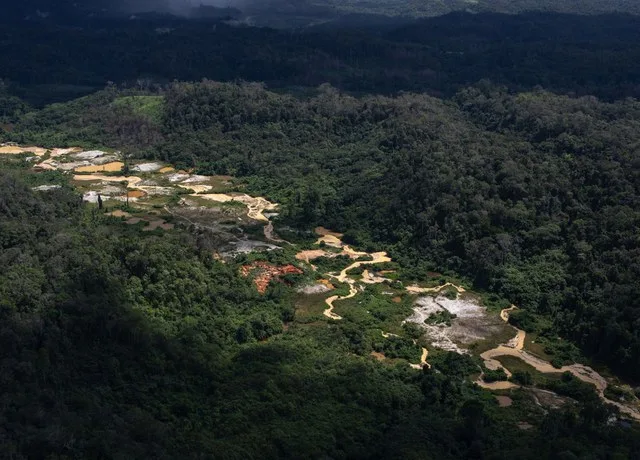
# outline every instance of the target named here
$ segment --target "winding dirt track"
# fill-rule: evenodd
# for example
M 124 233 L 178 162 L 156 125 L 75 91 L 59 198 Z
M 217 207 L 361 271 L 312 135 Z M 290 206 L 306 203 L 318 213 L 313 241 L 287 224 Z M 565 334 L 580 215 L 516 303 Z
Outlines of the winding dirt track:
M 333 312 L 335 300 L 343 300 L 354 297 L 358 291 L 355 286 L 356 280 L 348 277 L 347 272 L 366 264 L 373 264 L 389 262 L 391 261 L 386 252 L 379 252 L 370 254 L 373 259 L 369 261 L 356 261 L 341 271 L 339 275 L 326 274 L 328 277 L 333 278 L 343 283 L 348 283 L 350 287 L 350 291 L 349 295 L 343 297 L 337 296 L 332 296 L 326 299 L 325 302 L 328 306 L 328 308 L 324 310 L 323 314 L 331 319 L 338 320 L 343 318 Z
M 421 357 L 420 362 L 419 364 L 410 364 L 410 367 L 419 370 L 425 367 L 431 368 L 431 366 L 427 361 L 428 351 L 427 349 L 423 347 L 422 349 L 422 353 Z
M 581 364 L 574 364 L 557 368 L 553 367 L 550 363 L 530 353 L 523 349 L 526 332 L 515 328 L 517 335 L 506 344 L 502 344 L 481 354 L 487 368 L 495 370 L 501 368 L 510 376 L 510 371 L 494 358 L 501 356 L 515 356 L 542 373 L 561 373 L 568 372 L 584 382 L 594 385 L 599 396 L 604 402 L 615 406 L 623 413 L 635 419 L 640 421 L 640 410 L 606 398 L 604 392 L 608 385 L 608 381 L 592 368 Z M 520 386 L 507 381 L 487 383 L 482 381 L 482 376 L 475 382 L 481 387 L 493 390 L 515 388 Z M 517 308 L 513 304 L 510 308 L 501 310 L 500 316 L 507 323 L 509 318 L 509 312 Z

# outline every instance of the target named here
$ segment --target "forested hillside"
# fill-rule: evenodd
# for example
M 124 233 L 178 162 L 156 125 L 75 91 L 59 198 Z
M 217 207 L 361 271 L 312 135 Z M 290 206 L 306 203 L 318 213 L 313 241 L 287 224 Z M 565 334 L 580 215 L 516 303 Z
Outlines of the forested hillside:
M 199 250 L 188 231 L 143 233 L 80 202 L 70 188 L 38 193 L 29 187 L 61 177 L 28 174 L 23 166 L 4 164 L 0 179 L 0 258 L 0 362 L 3 385 L 0 437 L 2 452 L 12 458 L 259 458 L 331 456 L 338 458 L 501 458 L 514 455 L 530 459 L 565 451 L 586 455 L 594 449 L 629 456 L 640 452 L 638 430 L 606 424 L 611 412 L 592 397 L 585 397 L 579 412 L 570 406 L 544 415 L 524 395 L 521 404 L 529 415 L 498 408 L 493 399 L 464 377 L 476 366 L 467 358 L 451 353 L 434 362 L 436 371 L 417 372 L 405 365 L 384 366 L 354 354 L 354 332 L 348 324 L 325 328 L 296 324 L 283 331 L 282 321 L 290 321 L 293 310 L 289 291 L 275 287 L 262 297 L 238 273 L 236 263 L 226 265 Z M 526 415 L 541 428 L 522 432 L 512 426 Z
M 175 84 L 160 92 L 163 104 L 126 104 L 115 89 L 66 105 L 55 106 L 24 116 L 9 138 L 14 140 L 47 143 L 101 142 L 209 173 L 250 177 L 255 191 L 264 192 L 286 206 L 286 218 L 295 225 L 307 228 L 322 224 L 347 232 L 357 243 L 383 245 L 408 264 L 420 270 L 445 268 L 469 277 L 479 288 L 494 291 L 530 310 L 552 318 L 557 331 L 576 342 L 590 357 L 608 364 L 622 374 L 637 380 L 640 361 L 638 259 L 637 229 L 639 224 L 638 142 L 640 105 L 632 100 L 611 104 L 589 97 L 574 99 L 541 91 L 514 95 L 487 83 L 465 89 L 449 102 L 418 94 L 406 94 L 393 98 L 370 96 L 357 99 L 323 85 L 316 96 L 305 100 L 269 92 L 257 83 L 236 85 L 205 82 L 197 84 Z

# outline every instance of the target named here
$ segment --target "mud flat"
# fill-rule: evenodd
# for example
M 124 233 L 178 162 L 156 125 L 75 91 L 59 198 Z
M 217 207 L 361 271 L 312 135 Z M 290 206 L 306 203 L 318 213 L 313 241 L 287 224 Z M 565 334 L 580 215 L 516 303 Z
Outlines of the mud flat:
M 387 278 L 376 275 L 372 273 L 365 269 L 362 274 L 362 278 L 361 281 L 366 284 L 378 284 L 387 282 L 391 282 L 391 280 Z
M 111 176 L 92 174 L 85 175 L 83 174 L 77 174 L 73 176 L 73 181 L 96 181 L 105 182 L 120 183 L 127 182 L 128 186 L 134 188 L 143 180 L 139 177 L 135 176 Z
M 315 250 L 306 250 L 298 252 L 295 257 L 298 260 L 304 261 L 308 263 L 312 260 L 322 257 L 330 257 L 334 254 L 325 251 L 321 249 Z
M 426 296 L 417 299 L 414 305 L 413 314 L 404 321 L 414 323 L 425 329 L 426 335 L 432 345 L 440 349 L 460 353 L 468 353 L 467 347 L 473 343 L 485 339 L 502 331 L 505 326 L 499 319 L 488 313 L 485 307 L 481 306 L 475 298 L 467 296 L 451 299 L 441 296 L 434 297 Z M 427 322 L 432 315 L 447 312 L 451 317 L 449 326 L 443 323 L 437 324 L 428 324 Z
M 160 171 L 164 166 L 163 164 L 154 162 L 150 162 L 152 163 L 144 163 L 136 165 L 132 168 L 133 171 L 142 172 L 153 172 Z
M 99 165 L 82 166 L 75 168 L 75 172 L 80 173 L 110 172 L 116 172 L 121 171 L 124 166 L 124 163 L 117 161 Z
M 212 186 L 208 185 L 201 185 L 203 184 L 197 185 L 190 185 L 178 184 L 178 186 L 182 188 L 187 190 L 191 190 L 195 193 L 197 194 L 206 193 L 212 190 L 213 188 Z
M 192 197 L 198 197 L 203 199 L 222 203 L 234 201 L 240 202 L 246 205 L 248 208 L 247 216 L 252 219 L 267 222 L 270 220 L 262 213 L 265 211 L 275 211 L 279 205 L 270 202 L 262 197 L 254 197 L 244 194 L 233 195 L 227 194 L 191 194 Z M 185 184 L 187 181 L 183 181 Z
M 0 145 L 0 154 L 6 154 L 10 155 L 15 154 L 31 153 L 37 156 L 44 156 L 48 151 L 48 149 L 37 147 L 32 146 L 26 147 L 21 147 L 13 145 Z
M 82 152 L 83 150 L 82 148 L 78 147 L 72 147 L 70 148 L 55 148 L 50 151 L 50 154 L 51 158 L 55 158 L 61 156 Z M 100 152 L 103 153 L 105 152 Z
M 229 251 L 222 252 L 223 255 L 233 256 L 237 254 L 247 254 L 253 252 L 257 250 L 265 250 L 270 251 L 280 249 L 282 247 L 275 245 L 256 240 L 245 239 L 243 240 L 233 241 L 229 243 L 233 248 Z
M 98 158 L 103 157 L 107 155 L 107 153 L 99 150 L 95 150 L 93 151 L 86 151 L 72 154 L 71 157 L 77 160 L 94 160 Z M 73 149 L 55 149 L 51 156 L 54 158 L 61 156 L 66 155 L 73 152 Z
M 313 294 L 317 294 L 329 292 L 332 288 L 328 287 L 325 283 L 317 283 L 301 287 L 297 292 L 309 295 Z

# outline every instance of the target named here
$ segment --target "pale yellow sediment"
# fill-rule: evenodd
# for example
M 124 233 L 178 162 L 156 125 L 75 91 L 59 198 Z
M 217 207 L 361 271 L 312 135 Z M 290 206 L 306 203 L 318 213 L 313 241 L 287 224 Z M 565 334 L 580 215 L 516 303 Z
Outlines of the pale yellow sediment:
M 186 185 L 178 184 L 179 187 L 185 189 L 189 190 L 193 190 L 196 194 L 205 193 L 211 190 L 213 187 L 209 185 Z
M 254 197 L 244 194 L 235 195 L 223 194 L 193 194 L 189 196 L 197 197 L 221 203 L 233 201 L 237 201 L 247 205 L 248 210 L 247 215 L 250 218 L 261 221 L 268 222 L 269 219 L 263 215 L 264 211 L 275 211 L 279 205 L 270 202 L 262 197 Z
M 466 292 L 464 288 L 449 282 L 440 286 L 425 288 L 427 287 L 421 287 L 413 285 L 414 286 L 407 286 L 406 289 L 409 293 L 414 294 L 419 294 L 433 292 L 439 292 L 447 287 L 451 287 L 457 290 L 458 293 L 462 293 Z
M 495 358 L 502 356 L 512 356 L 520 359 L 541 373 L 560 373 L 569 372 L 581 381 L 594 385 L 599 396 L 604 402 L 615 406 L 623 413 L 635 419 L 640 421 L 640 409 L 608 399 L 604 394 L 608 384 L 607 380 L 591 367 L 577 363 L 557 368 L 550 363 L 524 350 L 524 344 L 526 336 L 526 332 L 516 328 L 516 336 L 506 344 L 502 344 L 493 349 L 483 352 L 480 356 L 484 361 L 487 368 L 496 370 L 502 368 L 509 377 L 511 373 Z M 479 386 L 492 390 L 499 390 L 519 387 L 517 385 L 507 381 L 487 383 L 482 381 L 482 375 L 476 382 Z M 513 305 L 509 308 L 501 310 L 500 315 L 503 321 L 507 322 L 509 318 L 509 312 L 517 308 Z
M 124 166 L 123 162 L 116 161 L 100 165 L 82 166 L 75 168 L 75 172 L 80 173 L 110 172 L 116 172 L 121 171 Z
M 32 146 L 24 147 L 14 146 L 8 145 L 10 146 L 0 146 L 0 154 L 9 154 L 7 155 L 16 154 L 31 153 L 37 156 L 44 156 L 48 151 L 48 149 Z
M 120 183 L 127 182 L 129 187 L 134 188 L 144 179 L 136 176 L 110 176 L 94 174 L 77 174 L 73 176 L 73 180 L 78 181 L 91 181 L 114 182 Z

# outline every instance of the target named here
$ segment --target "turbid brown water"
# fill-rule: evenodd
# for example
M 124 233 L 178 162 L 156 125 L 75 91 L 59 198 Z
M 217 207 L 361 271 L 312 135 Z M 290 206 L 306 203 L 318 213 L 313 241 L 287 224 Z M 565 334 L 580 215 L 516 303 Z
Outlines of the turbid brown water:
M 525 331 L 515 328 L 516 336 L 506 344 L 502 344 L 481 354 L 487 368 L 492 369 L 502 368 L 507 372 L 511 373 L 500 363 L 495 358 L 501 356 L 515 356 L 542 373 L 560 373 L 569 372 L 580 380 L 594 385 L 598 394 L 603 401 L 616 407 L 623 413 L 635 419 L 640 421 L 640 410 L 635 407 L 631 407 L 609 399 L 603 394 L 608 385 L 608 381 L 591 367 L 576 363 L 558 368 L 554 367 L 548 362 L 524 350 Z M 497 382 L 487 383 L 482 381 L 481 376 L 476 383 L 481 386 L 488 389 L 506 389 L 519 387 L 511 382 Z M 512 306 L 501 311 L 500 316 L 506 322 L 509 318 L 509 312 L 518 307 Z

